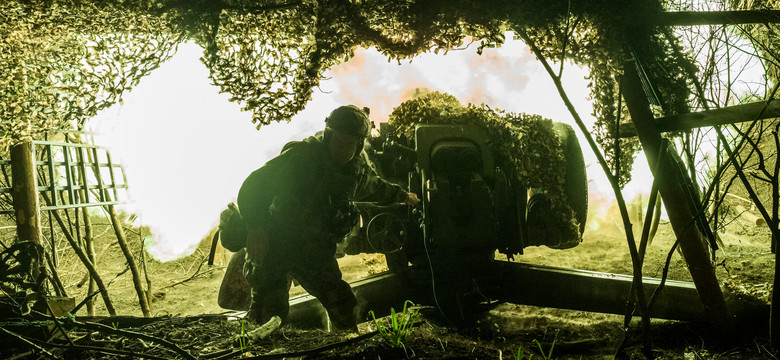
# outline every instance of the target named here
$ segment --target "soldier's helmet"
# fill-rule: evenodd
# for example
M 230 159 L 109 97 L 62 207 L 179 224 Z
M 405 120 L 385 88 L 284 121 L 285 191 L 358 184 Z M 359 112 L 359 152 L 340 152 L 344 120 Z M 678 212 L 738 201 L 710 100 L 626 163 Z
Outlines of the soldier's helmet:
M 368 108 L 361 109 L 353 105 L 341 106 L 332 111 L 330 115 L 326 119 L 326 133 L 331 130 L 365 139 L 370 134 L 370 122 L 368 116 Z

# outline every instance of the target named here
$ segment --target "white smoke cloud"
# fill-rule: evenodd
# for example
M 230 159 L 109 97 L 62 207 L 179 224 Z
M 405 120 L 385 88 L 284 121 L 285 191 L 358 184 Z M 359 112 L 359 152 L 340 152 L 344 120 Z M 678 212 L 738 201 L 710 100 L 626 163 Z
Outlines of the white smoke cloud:
M 144 79 L 125 99 L 124 104 L 106 110 L 90 124 L 98 134 L 97 144 L 109 147 L 113 157 L 125 165 L 132 202 L 122 207 L 129 212 L 139 213 L 143 225 L 152 227 L 156 244 L 150 249 L 157 258 L 168 260 L 189 253 L 217 224 L 219 212 L 234 199 L 243 180 L 250 172 L 277 154 L 285 142 L 302 138 L 322 129 L 325 116 L 334 108 L 345 103 L 371 107 L 371 119 L 376 122 L 385 121 L 393 108 L 409 98 L 414 89 L 423 88 L 450 93 L 465 103 L 482 103 L 509 111 L 538 114 L 556 121 L 574 123 L 547 74 L 522 42 L 510 40 L 501 48 L 486 49 L 480 57 L 474 47 L 449 52 L 446 56 L 427 53 L 401 64 L 391 63 L 374 49 L 359 49 L 351 61 L 332 68 L 306 108 L 289 123 L 278 123 L 255 130 L 250 114 L 240 111 L 240 105 L 228 101 L 228 96 L 209 83 L 207 70 L 199 60 L 202 50 L 193 44 L 184 44 L 173 58 Z M 585 79 L 587 69 L 566 65 L 564 72 L 564 85 L 581 116 L 592 126 L 591 109 Z M 580 138 L 588 169 L 591 193 L 612 193 L 585 140 Z M 638 191 L 649 190 L 649 184 L 638 184 Z

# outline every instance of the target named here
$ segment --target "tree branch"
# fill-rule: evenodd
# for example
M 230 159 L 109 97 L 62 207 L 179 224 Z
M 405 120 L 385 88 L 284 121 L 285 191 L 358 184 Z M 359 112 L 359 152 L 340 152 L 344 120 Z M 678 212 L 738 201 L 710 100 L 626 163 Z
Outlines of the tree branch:
M 184 350 L 180 347 L 164 339 L 142 333 L 126 330 L 116 329 L 110 326 L 98 323 L 88 322 L 82 322 L 74 321 L 74 325 L 85 329 L 111 333 L 124 336 L 146 340 L 158 343 L 185 357 L 186 359 L 195 360 L 196 358 L 188 352 Z
M 58 212 L 58 210 L 53 210 L 49 213 L 55 217 L 67 240 L 76 254 L 85 266 L 94 280 L 99 289 L 107 310 L 111 316 L 115 316 L 116 312 L 110 299 L 106 288 L 103 283 L 101 278 L 94 266 L 90 261 L 88 257 L 80 247 L 67 229 L 64 222 Z M 45 193 L 41 193 L 43 198 L 50 207 L 51 205 L 51 201 Z
M 636 287 L 638 301 L 640 310 L 642 317 L 642 324 L 645 336 L 646 343 L 645 350 L 649 352 L 649 337 L 650 333 L 649 328 L 650 320 L 645 297 L 644 289 L 642 285 L 642 265 L 640 261 L 626 205 L 621 192 L 618 179 L 611 173 L 610 169 L 596 143 L 568 97 L 562 85 L 560 78 L 556 76 L 546 59 L 539 49 L 529 37 L 524 29 L 520 28 L 518 31 L 524 41 L 531 49 L 542 64 L 554 83 L 558 92 L 570 113 L 589 144 L 610 183 L 615 194 L 620 212 L 622 218 L 633 266 L 633 280 Z
M 0 326 L 0 331 L 5 333 L 16 338 L 34 348 L 44 354 L 48 357 L 54 359 L 59 359 L 59 358 L 43 348 L 21 335 L 6 329 Z

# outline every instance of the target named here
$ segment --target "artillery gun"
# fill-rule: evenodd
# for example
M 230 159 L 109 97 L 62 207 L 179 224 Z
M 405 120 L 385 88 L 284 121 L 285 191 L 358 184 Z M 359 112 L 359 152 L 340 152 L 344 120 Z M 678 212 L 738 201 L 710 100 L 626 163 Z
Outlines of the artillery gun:
M 416 124 L 413 139 L 399 142 L 391 125 L 380 125 L 379 135 L 369 139 L 363 155 L 370 166 L 386 179 L 405 186 L 420 196 L 421 202 L 417 207 L 399 206 L 380 207 L 369 203 L 354 203 L 362 219 L 339 246 L 339 254 L 381 253 L 385 255 L 389 271 L 350 283 L 358 299 L 358 315 L 364 317 L 370 309 L 378 316 L 389 314 L 391 308 L 400 308 L 406 300 L 435 306 L 447 321 L 453 324 L 464 324 L 491 307 L 502 302 L 618 314 L 625 314 L 632 276 L 534 265 L 512 260 L 530 246 L 546 246 L 558 249 L 572 248 L 580 243 L 587 215 L 587 180 L 581 148 L 572 128 L 564 123 L 552 123 L 566 164 L 563 170 L 563 194 L 551 194 L 539 188 L 528 188 L 511 163 L 501 159 L 485 129 L 475 125 Z M 700 321 L 705 318 L 694 283 L 680 281 L 643 278 L 645 292 L 651 292 L 663 285 L 664 290 L 656 299 L 652 316 L 657 318 Z M 234 253 L 223 280 L 218 301 L 222 308 L 247 311 L 250 302 L 249 287 L 240 270 L 243 265 L 243 254 Z M 289 322 L 301 326 L 326 326 L 327 320 L 319 302 L 309 294 L 290 298 Z M 578 226 L 575 234 L 561 230 L 562 222 L 549 199 L 556 196 L 566 201 Z M 496 258 L 502 253 L 506 260 Z
M 491 140 L 483 128 L 475 125 L 438 125 L 420 124 L 415 127 L 415 138 L 411 144 L 401 144 L 387 137 L 389 125 L 383 123 L 378 137 L 371 139 L 366 155 L 377 172 L 385 178 L 406 185 L 410 191 L 419 194 L 422 201 L 419 207 L 378 208 L 369 204 L 356 204 L 361 211 L 361 217 L 368 220 L 357 235 L 347 239 L 348 246 L 357 241 L 366 241 L 357 249 L 383 253 L 393 258 L 388 264 L 392 271 L 403 271 L 405 259 L 414 267 L 428 262 L 427 258 L 443 266 L 455 263 L 461 269 L 465 264 L 479 266 L 492 259 L 496 251 L 511 257 L 523 253 L 523 247 L 545 245 L 555 248 L 569 248 L 577 245 L 585 225 L 587 213 L 587 182 L 583 158 L 577 138 L 569 124 L 553 123 L 565 160 L 564 198 L 573 211 L 579 227 L 577 238 L 565 238 L 555 222 L 548 196 L 540 189 L 528 189 L 517 175 L 513 165 L 498 158 L 491 149 Z
M 389 269 L 408 285 L 414 298 L 438 306 L 449 319 L 464 320 L 469 307 L 480 304 L 495 304 L 497 299 L 490 294 L 489 287 L 493 262 L 498 252 L 509 258 L 522 254 L 525 247 L 543 245 L 555 248 L 569 248 L 579 244 L 587 215 L 587 181 L 582 152 L 573 130 L 569 125 L 561 123 L 552 124 L 565 158 L 564 196 L 579 225 L 575 238 L 566 238 L 553 211 L 547 194 L 540 189 L 527 188 L 524 181 L 518 177 L 513 164 L 502 160 L 495 154 L 490 138 L 485 129 L 477 125 L 447 125 L 419 124 L 415 126 L 414 138 L 402 144 L 392 134 L 396 131 L 387 123 L 382 123 L 378 135 L 370 139 L 365 154 L 367 160 L 382 177 L 406 186 L 410 191 L 420 195 L 421 203 L 416 207 L 397 206 L 378 207 L 368 203 L 356 203 L 364 222 L 342 244 L 341 249 L 345 254 L 368 253 L 384 253 Z

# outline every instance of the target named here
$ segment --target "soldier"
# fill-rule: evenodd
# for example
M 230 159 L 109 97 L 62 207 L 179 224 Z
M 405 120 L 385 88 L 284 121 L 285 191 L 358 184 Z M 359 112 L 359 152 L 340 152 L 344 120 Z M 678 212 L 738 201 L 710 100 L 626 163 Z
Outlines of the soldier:
M 355 307 L 356 299 L 348 283 L 344 281 L 335 256 L 336 245 L 358 221 L 358 214 L 349 201 L 375 202 L 381 205 L 399 204 L 416 205 L 420 201 L 417 195 L 379 178 L 360 154 L 370 130 L 370 123 L 366 111 L 351 105 L 338 107 L 325 119 L 326 127 L 321 137 L 313 136 L 301 141 L 287 144 L 281 154 L 250 174 L 241 187 L 237 200 L 243 221 L 247 225 L 245 275 L 252 290 L 252 299 L 247 318 L 262 325 L 276 315 L 285 320 L 289 310 L 289 293 L 291 278 L 295 278 L 306 291 L 317 298 L 326 309 L 334 329 L 353 330 L 356 325 Z

